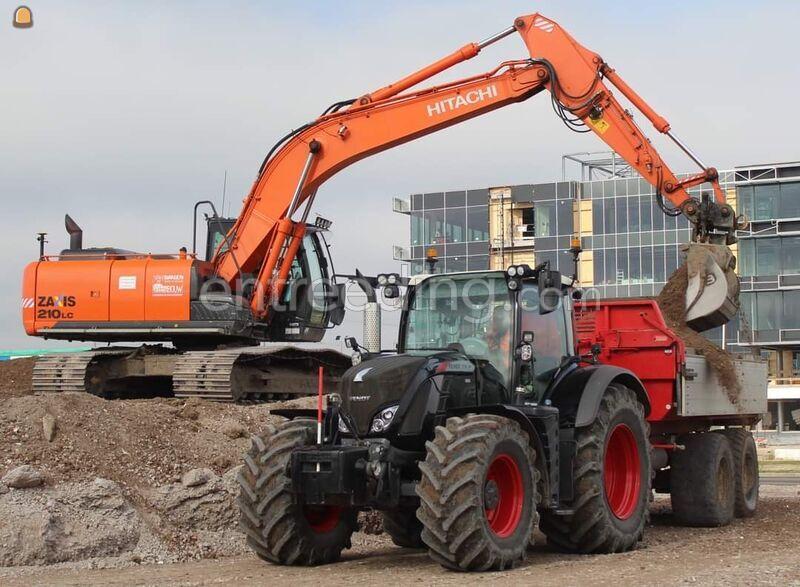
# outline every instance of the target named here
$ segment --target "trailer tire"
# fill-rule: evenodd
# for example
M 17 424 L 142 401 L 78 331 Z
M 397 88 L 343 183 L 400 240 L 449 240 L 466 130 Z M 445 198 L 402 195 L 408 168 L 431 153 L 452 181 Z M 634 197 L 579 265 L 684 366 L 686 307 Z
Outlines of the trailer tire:
M 759 480 L 758 459 L 756 445 L 751 432 L 743 428 L 730 428 L 719 432 L 728 439 L 733 456 L 735 491 L 734 516 L 741 518 L 751 517 L 756 513 L 759 499 Z
M 459 571 L 484 571 L 509 569 L 524 559 L 538 520 L 538 472 L 535 466 L 536 456 L 526 432 L 513 420 L 489 414 L 470 414 L 463 418 L 453 417 L 448 419 L 445 426 L 436 426 L 434 439 L 426 443 L 428 457 L 420 464 L 421 478 L 417 488 L 421 504 L 416 514 L 423 526 L 422 537 L 431 558 L 446 568 Z
M 575 430 L 576 454 L 573 464 L 574 498 L 571 505 L 573 512 L 565 516 L 543 511 L 541 528 L 551 546 L 566 552 L 591 553 L 623 552 L 632 549 L 641 540 L 649 514 L 650 488 L 650 473 L 649 429 L 644 413 L 644 408 L 634 391 L 620 384 L 611 383 L 603 395 L 597 416 L 592 425 Z
M 315 436 L 315 421 L 299 418 L 281 423 L 277 428 L 270 427 L 259 436 L 254 436 L 251 448 L 244 457 L 244 465 L 237 478 L 241 489 L 238 501 L 240 512 L 240 526 L 246 536 L 248 544 L 260 558 L 276 564 L 309 566 L 334 562 L 339 559 L 343 549 L 351 547 L 351 537 L 357 526 L 357 511 L 333 506 L 305 508 L 292 502 L 291 480 L 287 475 L 293 450 L 313 443 Z
M 425 548 L 425 544 L 422 540 L 421 535 L 423 527 L 416 514 L 416 510 L 412 509 L 397 509 L 399 510 L 386 511 L 382 512 L 384 530 L 392 540 L 395 545 L 404 548 L 420 549 Z
M 714 527 L 728 525 L 734 517 L 735 501 L 735 488 L 734 459 L 730 443 L 724 434 L 700 433 L 682 437 L 679 441 L 686 449 L 674 452 L 670 466 L 671 498 L 673 513 L 677 521 L 683 525 L 701 527 Z

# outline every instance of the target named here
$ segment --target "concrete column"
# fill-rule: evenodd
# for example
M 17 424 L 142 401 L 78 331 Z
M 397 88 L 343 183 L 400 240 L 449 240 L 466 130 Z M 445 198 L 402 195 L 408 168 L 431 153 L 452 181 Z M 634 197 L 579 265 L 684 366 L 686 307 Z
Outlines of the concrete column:
M 783 400 L 777 400 L 777 410 L 778 422 L 777 431 L 780 435 L 783 431 L 784 425 L 783 404 Z

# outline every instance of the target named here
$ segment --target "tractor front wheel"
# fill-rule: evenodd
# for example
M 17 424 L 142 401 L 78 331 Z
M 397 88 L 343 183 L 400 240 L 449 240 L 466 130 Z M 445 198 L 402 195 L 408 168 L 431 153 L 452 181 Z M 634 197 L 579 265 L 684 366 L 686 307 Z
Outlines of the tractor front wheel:
M 470 414 L 463 418 L 449 418 L 444 426 L 436 427 L 434 440 L 427 443 L 427 456 L 425 462 L 420 464 L 421 479 L 416 489 L 421 501 L 417 515 L 423 527 L 422 539 L 428 547 L 431 558 L 447 568 L 463 571 L 483 571 L 508 569 L 523 560 L 538 519 L 538 472 L 535 466 L 535 455 L 527 435 L 517 422 L 499 416 Z
M 254 437 L 252 447 L 245 456 L 245 462 L 238 478 L 241 490 L 238 501 L 241 515 L 241 527 L 246 535 L 248 544 L 260 558 L 281 565 L 315 565 L 333 562 L 339 559 L 342 550 L 351 546 L 351 536 L 357 527 L 356 510 L 334 506 L 304 506 L 293 503 L 290 479 L 287 474 L 294 449 L 313 444 L 315 435 L 315 421 L 308 419 L 295 419 L 269 429 L 261 435 Z

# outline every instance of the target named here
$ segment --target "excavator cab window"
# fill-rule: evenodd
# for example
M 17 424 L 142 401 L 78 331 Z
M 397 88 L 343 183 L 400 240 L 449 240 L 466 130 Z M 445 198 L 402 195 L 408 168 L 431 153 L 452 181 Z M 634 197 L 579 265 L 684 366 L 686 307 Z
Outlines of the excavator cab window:
M 320 341 L 331 320 L 331 313 L 336 307 L 336 287 L 331 277 L 330 265 L 324 244 L 318 231 L 309 229 L 291 267 L 288 280 L 281 299 L 281 306 L 277 309 L 271 328 L 280 329 L 280 339 L 313 342 Z
M 211 261 L 217 248 L 223 245 L 219 252 L 223 252 L 228 249 L 224 243 L 225 237 L 236 222 L 236 218 L 224 218 L 209 216 L 207 218 L 207 239 L 205 255 L 206 261 Z

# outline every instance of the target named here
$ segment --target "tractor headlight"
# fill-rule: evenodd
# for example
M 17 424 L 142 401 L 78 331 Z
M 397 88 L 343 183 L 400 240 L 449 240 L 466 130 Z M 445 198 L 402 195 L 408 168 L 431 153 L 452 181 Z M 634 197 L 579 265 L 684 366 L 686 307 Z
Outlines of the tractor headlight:
M 507 270 L 507 272 L 508 276 L 513 278 L 517 276 L 517 268 L 514 266 L 509 266 Z
M 377 281 L 380 286 L 383 286 L 387 285 L 388 281 L 388 276 L 385 274 L 379 274 L 377 277 Z
M 390 425 L 399 406 L 395 405 L 382 409 L 379 414 L 374 417 L 370 428 L 370 432 L 380 433 L 387 429 Z

